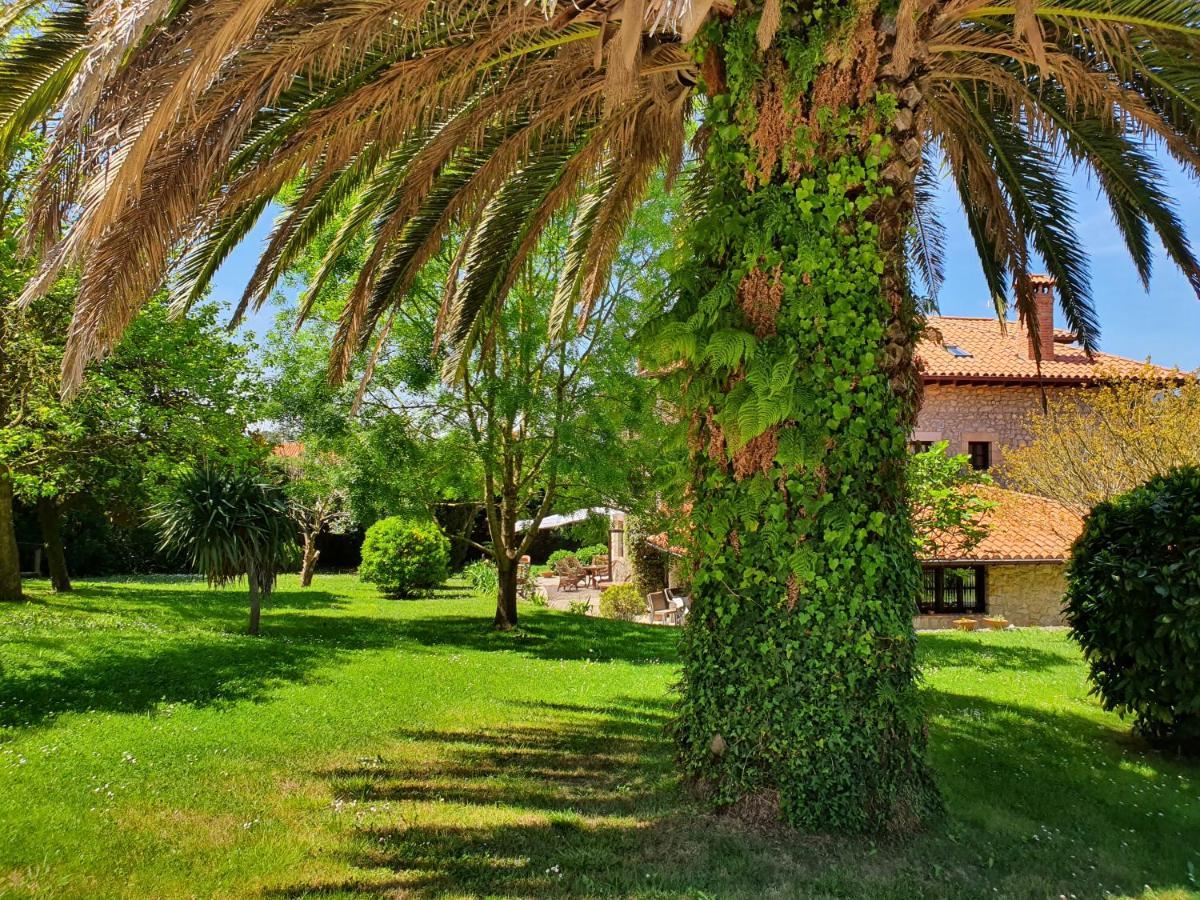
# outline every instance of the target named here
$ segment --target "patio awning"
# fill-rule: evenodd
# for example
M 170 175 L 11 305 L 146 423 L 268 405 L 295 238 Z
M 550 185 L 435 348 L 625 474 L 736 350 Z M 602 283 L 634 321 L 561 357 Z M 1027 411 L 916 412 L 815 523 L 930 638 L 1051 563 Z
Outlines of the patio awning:
M 590 515 L 602 516 L 610 519 L 615 515 L 619 514 L 623 515 L 624 511 L 618 509 L 603 507 L 582 508 L 569 513 L 549 515 L 542 520 L 539 526 L 539 530 L 544 530 L 558 528 L 578 523 L 585 520 Z M 517 521 L 516 527 L 518 531 L 525 531 L 532 523 L 531 519 Z

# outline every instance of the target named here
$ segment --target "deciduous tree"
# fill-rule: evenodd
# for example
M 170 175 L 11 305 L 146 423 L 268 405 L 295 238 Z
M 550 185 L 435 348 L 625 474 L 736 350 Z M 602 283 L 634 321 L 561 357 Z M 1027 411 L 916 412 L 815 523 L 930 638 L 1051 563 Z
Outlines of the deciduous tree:
M 1020 489 L 1057 500 L 1070 506 L 1090 508 L 1178 467 L 1200 465 L 1200 383 L 1195 375 L 1180 374 L 1178 380 L 1163 380 L 1161 371 L 1148 368 L 1142 378 L 1114 378 L 1083 393 L 1061 394 L 1050 399 L 1046 411 L 1032 413 L 1025 424 L 1030 443 L 1006 452 L 1003 470 L 1005 477 Z

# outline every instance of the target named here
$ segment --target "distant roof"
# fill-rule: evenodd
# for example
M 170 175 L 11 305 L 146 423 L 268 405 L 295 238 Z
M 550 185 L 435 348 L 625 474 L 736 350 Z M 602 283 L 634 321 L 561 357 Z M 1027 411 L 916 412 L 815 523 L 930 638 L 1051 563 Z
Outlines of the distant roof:
M 549 515 L 543 518 L 539 525 L 539 530 L 544 530 L 562 527 L 584 521 L 588 516 L 593 514 L 611 519 L 615 515 L 624 515 L 622 510 L 604 507 L 583 508 L 566 514 Z M 533 520 L 521 520 L 516 523 L 516 530 L 522 531 L 528 528 Z
M 272 455 L 281 458 L 293 458 L 302 456 L 304 451 L 304 443 L 295 441 L 276 444 L 272 449 Z
M 917 349 L 923 381 L 930 382 L 963 380 L 1038 382 L 1037 364 L 1028 351 L 1028 340 L 1025 328 L 1020 322 L 1008 321 L 1002 326 L 996 318 L 974 318 L 947 316 L 930 316 L 929 326 Z M 1048 383 L 1080 383 L 1112 375 L 1134 377 L 1151 373 L 1156 377 L 1174 377 L 1170 370 L 1110 354 L 1097 352 L 1089 359 L 1082 348 L 1073 344 L 1073 334 L 1056 329 L 1054 358 L 1041 361 L 1041 381 Z
M 1069 558 L 1071 546 L 1082 530 L 1082 518 L 1079 513 L 1062 504 L 1047 498 L 991 486 L 980 486 L 975 489 L 977 495 L 996 504 L 980 521 L 987 530 L 986 536 L 972 550 L 960 552 L 950 543 L 924 562 L 1052 562 L 1065 561 Z

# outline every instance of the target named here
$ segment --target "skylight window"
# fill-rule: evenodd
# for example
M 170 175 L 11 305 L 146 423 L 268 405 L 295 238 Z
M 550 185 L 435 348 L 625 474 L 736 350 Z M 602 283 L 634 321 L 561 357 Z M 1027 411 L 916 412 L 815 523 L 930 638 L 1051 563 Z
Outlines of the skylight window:
M 959 358 L 969 358 L 973 355 L 955 344 L 944 344 L 944 348 L 952 355 Z

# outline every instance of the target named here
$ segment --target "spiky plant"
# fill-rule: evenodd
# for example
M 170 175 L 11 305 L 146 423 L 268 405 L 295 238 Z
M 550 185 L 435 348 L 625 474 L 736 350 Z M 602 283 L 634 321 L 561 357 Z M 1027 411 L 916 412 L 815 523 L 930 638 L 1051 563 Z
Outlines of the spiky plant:
M 715 800 L 821 830 L 909 828 L 938 806 L 923 759 L 924 729 L 914 693 L 913 609 L 918 577 L 903 496 L 904 445 L 919 397 L 914 349 L 921 324 L 909 284 L 914 271 L 932 291 L 941 279 L 939 228 L 930 198 L 938 164 L 947 164 L 999 310 L 1008 296 L 1036 331 L 1031 271 L 1035 252 L 1056 280 L 1064 314 L 1086 349 L 1098 342 L 1085 258 L 1064 178 L 1073 165 L 1093 174 L 1144 280 L 1158 239 L 1197 289 L 1200 273 L 1149 147 L 1164 146 L 1188 173 L 1200 171 L 1200 12 L 1194 0 L 572 0 L 289 0 L 64 1 L 10 47 L 0 68 L 0 144 L 52 110 L 58 123 L 41 181 L 30 244 L 44 252 L 44 271 L 27 289 L 34 296 L 67 264 L 85 271 L 65 372 L 67 384 L 117 337 L 181 245 L 189 245 L 178 297 L 186 307 L 280 188 L 298 182 L 238 311 L 262 301 L 302 247 L 338 216 L 342 223 L 312 297 L 348 242 L 365 238 L 372 249 L 347 303 L 332 358 L 335 375 L 400 311 L 413 275 L 448 236 L 462 236 L 446 290 L 442 334 L 461 360 L 486 349 L 498 306 L 554 212 L 576 203 L 575 225 L 553 313 L 560 331 L 589 311 L 637 197 L 657 167 L 679 168 L 692 95 L 704 95 L 686 259 L 670 279 L 671 320 L 658 336 L 691 434 L 694 575 L 678 732 L 684 769 L 710 783 Z
M 210 585 L 220 586 L 246 578 L 250 603 L 249 634 L 259 635 L 262 601 L 270 596 L 279 571 L 294 558 L 296 549 L 296 527 L 290 515 L 288 499 L 283 489 L 251 470 L 202 466 L 180 477 L 171 495 L 156 508 L 152 517 L 161 530 L 161 547 L 184 555 L 195 570 L 204 575 Z

